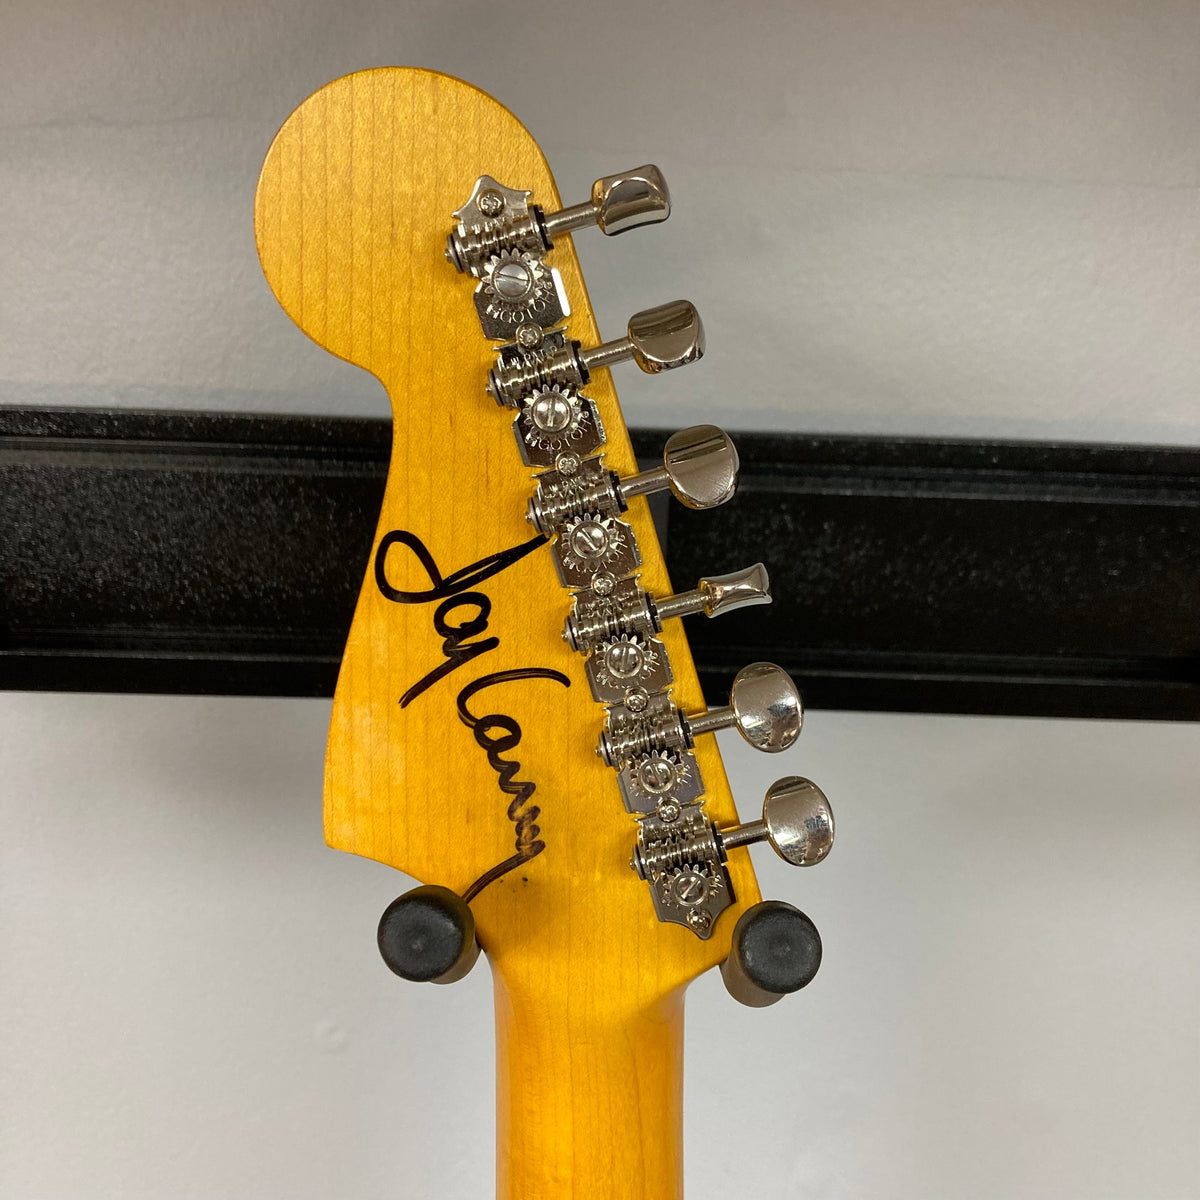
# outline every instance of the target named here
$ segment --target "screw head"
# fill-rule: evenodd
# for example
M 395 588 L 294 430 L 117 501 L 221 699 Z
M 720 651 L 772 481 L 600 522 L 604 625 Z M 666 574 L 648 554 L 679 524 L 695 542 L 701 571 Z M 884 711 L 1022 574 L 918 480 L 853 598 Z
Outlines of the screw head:
M 516 331 L 516 342 L 524 349 L 535 349 L 542 345 L 544 335 L 540 327 L 531 323 L 526 323 L 519 326 Z
M 708 892 L 707 881 L 701 873 L 690 870 L 681 870 L 672 881 L 672 890 L 677 901 L 690 907 L 702 903 L 706 897 Z
M 571 404 L 567 397 L 557 390 L 541 392 L 530 405 L 529 413 L 531 421 L 541 433 L 557 434 L 566 429 L 571 422 L 573 413 Z
M 508 259 L 499 263 L 492 273 L 490 281 L 497 295 L 506 301 L 515 302 L 525 299 L 533 290 L 535 282 L 533 272 L 527 264 L 517 259 Z
M 627 708 L 634 712 L 641 712 L 646 708 L 649 698 L 648 694 L 644 689 L 636 687 L 630 689 L 626 692 L 624 701 Z M 635 673 L 640 667 L 641 656 L 639 652 L 636 659 L 638 666 L 629 674 Z
M 564 452 L 558 456 L 555 462 L 555 467 L 561 475 L 569 476 L 574 474 L 578 471 L 581 464 L 578 456 L 570 452 Z
M 485 217 L 494 218 L 500 215 L 505 210 L 505 201 L 500 193 L 491 188 L 480 193 L 476 201 L 478 209 Z
M 635 641 L 620 639 L 609 643 L 604 652 L 604 663 L 609 673 L 620 679 L 631 679 L 641 673 L 646 658 L 641 647 Z M 648 696 L 641 688 L 634 688 L 627 694 L 626 705 L 636 711 L 640 711 L 645 708 Z M 631 705 L 630 698 L 635 701 Z
M 662 756 L 650 756 L 640 763 L 637 769 L 638 782 L 648 793 L 661 794 L 669 791 L 675 782 L 676 772 L 672 764 Z
M 607 596 L 612 593 L 616 585 L 616 578 L 607 572 L 601 572 L 593 576 L 591 583 L 592 590 L 599 596 Z
M 693 909 L 687 913 L 687 921 L 689 926 L 698 933 L 703 934 L 709 929 L 712 923 L 711 915 L 705 910 L 701 909 Z
M 584 520 L 570 534 L 571 551 L 582 560 L 602 558 L 608 549 L 608 534 L 603 524 L 595 520 Z
M 678 820 L 681 814 L 681 810 L 680 806 L 676 801 L 668 799 L 660 802 L 657 809 L 657 816 L 665 823 L 671 824 Z

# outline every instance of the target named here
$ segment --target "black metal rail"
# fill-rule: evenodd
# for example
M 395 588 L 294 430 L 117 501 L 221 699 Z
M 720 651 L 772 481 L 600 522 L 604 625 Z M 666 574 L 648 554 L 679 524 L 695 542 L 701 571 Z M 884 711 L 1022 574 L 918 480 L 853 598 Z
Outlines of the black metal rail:
M 1200 452 L 1193 449 L 741 434 L 742 480 L 737 499 L 720 509 L 696 515 L 674 507 L 663 529 L 671 576 L 681 585 L 762 556 L 772 571 L 776 603 L 714 621 L 690 620 L 689 635 L 711 701 L 717 701 L 734 670 L 753 658 L 777 661 L 795 675 L 813 707 L 1200 720 Z M 370 548 L 389 454 L 390 428 L 379 421 L 162 412 L 0 408 L 0 686 L 12 689 L 295 695 L 329 695 Z M 653 459 L 664 434 L 636 432 L 638 452 Z

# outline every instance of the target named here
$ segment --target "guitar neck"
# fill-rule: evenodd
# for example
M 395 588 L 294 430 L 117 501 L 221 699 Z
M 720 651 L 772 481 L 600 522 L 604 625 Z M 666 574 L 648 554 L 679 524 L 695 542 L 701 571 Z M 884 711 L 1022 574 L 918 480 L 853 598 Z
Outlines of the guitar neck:
M 548 1009 L 542 994 L 513 992 L 497 973 L 495 981 L 497 1059 L 497 1200 L 559 1200 L 571 1196 L 600 1200 L 678 1200 L 682 1195 L 682 1094 L 683 992 L 645 1007 L 608 995 L 601 1006 L 581 990 L 564 991 L 562 1007 Z

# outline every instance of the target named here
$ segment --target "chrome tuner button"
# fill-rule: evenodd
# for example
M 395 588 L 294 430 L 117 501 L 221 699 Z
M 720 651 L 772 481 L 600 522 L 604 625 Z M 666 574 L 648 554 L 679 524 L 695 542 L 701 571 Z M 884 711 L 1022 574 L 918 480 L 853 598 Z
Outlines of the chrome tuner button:
M 654 613 L 659 629 L 663 621 L 700 612 L 710 618 L 745 607 L 771 603 L 769 575 L 763 563 L 758 563 L 748 568 L 724 575 L 702 578 L 695 589 L 665 597 L 653 599 Z
M 712 425 L 699 425 L 677 432 L 668 439 L 663 453 L 663 465 L 619 481 L 616 488 L 624 505 L 633 497 L 669 489 L 678 501 L 692 509 L 705 509 L 717 506 L 730 500 L 736 488 L 739 465 L 738 454 L 732 441 L 724 431 Z
M 595 224 L 604 234 L 612 236 L 643 225 L 664 221 L 669 217 L 671 209 L 669 191 L 664 177 L 658 167 L 648 164 L 643 166 L 596 180 L 592 188 L 591 201 L 552 213 L 541 213 L 541 224 L 550 245 L 561 234 Z
M 566 619 L 563 637 L 572 648 L 585 653 L 595 649 L 609 639 L 623 633 L 651 637 L 662 630 L 665 620 L 701 612 L 710 618 L 743 607 L 771 602 L 769 579 L 765 567 L 760 563 L 738 572 L 701 579 L 695 589 L 663 597 L 652 597 L 642 589 L 636 580 L 617 581 L 607 574 L 596 575 L 590 591 L 576 594 L 573 613 Z
M 777 665 L 759 662 L 751 664 L 741 670 L 732 682 L 729 706 L 698 714 L 688 714 L 685 719 L 690 737 L 734 726 L 747 742 L 757 749 L 769 752 L 784 751 L 793 744 L 801 731 L 803 710 L 800 694 L 791 678 Z
M 730 437 L 717 427 L 704 425 L 683 430 L 669 438 L 663 456 L 663 465 L 621 480 L 597 459 L 581 462 L 577 455 L 570 458 L 570 470 L 564 470 L 564 456 L 555 461 L 556 470 L 540 475 L 536 492 L 527 504 L 527 520 L 547 536 L 573 518 L 594 513 L 614 517 L 625 510 L 632 498 L 669 489 L 680 502 L 692 509 L 708 509 L 731 499 L 737 483 L 738 457 Z
M 578 356 L 585 373 L 632 359 L 643 371 L 653 374 L 694 362 L 703 356 L 705 345 L 703 325 L 696 309 L 688 300 L 679 300 L 634 314 L 629 320 L 625 337 L 587 349 L 579 349 Z
M 539 258 L 553 247 L 556 237 L 594 224 L 609 236 L 643 225 L 664 221 L 670 214 L 670 197 L 665 179 L 657 167 L 649 164 L 594 181 L 589 201 L 547 214 L 530 200 L 531 192 L 507 188 L 489 176 L 479 177 L 467 202 L 453 214 L 458 224 L 448 237 L 445 256 L 458 271 L 482 277 L 492 257 L 505 253 L 531 254 Z
M 681 300 L 636 314 L 628 322 L 627 336 L 589 348 L 574 340 L 567 341 L 564 330 L 547 331 L 540 347 L 529 351 L 514 343 L 501 347 L 497 361 L 488 375 L 487 392 L 501 405 L 517 407 L 543 389 L 565 389 L 576 393 L 588 384 L 592 371 L 632 359 L 645 372 L 656 373 L 690 363 L 702 357 L 704 350 L 704 330 L 698 313 L 690 302 Z
M 779 856 L 793 866 L 811 866 L 823 861 L 832 847 L 834 839 L 834 819 L 829 802 L 819 787 L 807 779 L 791 776 L 776 781 L 766 792 L 762 819 L 733 827 L 715 830 L 722 852 L 732 848 L 767 841 Z

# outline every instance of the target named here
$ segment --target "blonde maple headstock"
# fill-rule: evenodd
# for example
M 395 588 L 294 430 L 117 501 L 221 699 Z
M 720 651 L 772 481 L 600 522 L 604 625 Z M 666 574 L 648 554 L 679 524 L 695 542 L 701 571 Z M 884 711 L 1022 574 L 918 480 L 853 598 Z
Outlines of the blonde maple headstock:
M 424 70 L 387 68 L 353 74 L 323 87 L 292 113 L 269 150 L 256 196 L 256 233 L 264 272 L 282 307 L 321 347 L 375 374 L 391 398 L 394 440 L 384 500 L 336 691 L 327 756 L 324 827 L 329 845 L 383 862 L 469 899 L 476 930 L 496 974 L 502 1075 L 553 1075 L 548 1055 L 566 1054 L 609 1100 L 588 1100 L 599 1154 L 612 1154 L 638 1119 L 618 1097 L 628 1078 L 660 1076 L 677 1092 L 679 1047 L 657 1036 L 676 1018 L 682 986 L 727 956 L 738 915 L 760 897 L 748 855 L 729 843 L 727 908 L 705 927 L 660 921 L 647 884 L 629 866 L 639 825 L 623 803 L 615 772 L 595 752 L 606 714 L 591 692 L 583 658 L 562 636 L 573 603 L 544 536 L 526 518 L 536 473 L 514 444 L 513 413 L 485 393 L 491 369 L 493 394 L 507 387 L 495 356 L 509 329 L 487 329 L 487 295 L 476 306 L 476 279 L 455 270 L 446 237 L 482 175 L 531 194 L 547 214 L 562 208 L 552 176 L 533 138 L 501 104 L 462 81 Z M 588 348 L 602 344 L 569 233 L 583 206 L 562 216 L 544 265 L 558 271 L 570 307 L 569 336 Z M 638 470 L 607 366 L 617 355 L 599 355 L 586 390 L 603 424 L 605 464 L 623 478 Z M 656 597 L 673 592 L 645 500 L 633 487 L 624 515 L 641 551 L 641 586 Z M 714 738 L 698 735 L 694 750 L 703 779 L 705 821 L 733 827 L 738 819 Z M 673 670 L 672 698 L 684 713 L 704 712 L 705 705 L 681 623 L 666 619 L 660 635 Z M 695 339 L 685 308 L 658 314 L 657 333 Z M 657 1167 L 642 1165 L 647 1195 L 665 1196 L 674 1147 Z M 525 1178 L 520 1195 L 569 1194 L 563 1179 Z

